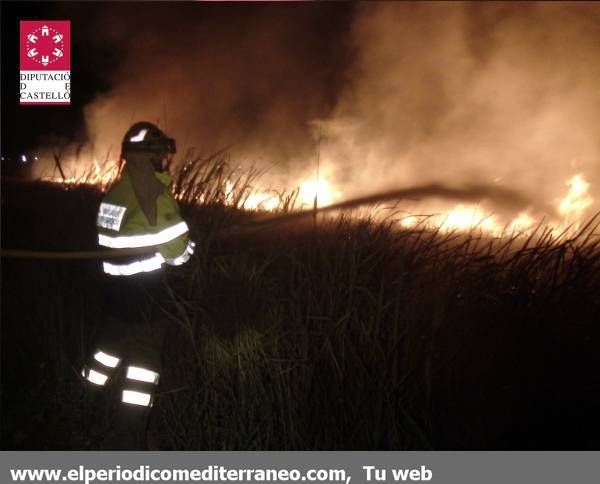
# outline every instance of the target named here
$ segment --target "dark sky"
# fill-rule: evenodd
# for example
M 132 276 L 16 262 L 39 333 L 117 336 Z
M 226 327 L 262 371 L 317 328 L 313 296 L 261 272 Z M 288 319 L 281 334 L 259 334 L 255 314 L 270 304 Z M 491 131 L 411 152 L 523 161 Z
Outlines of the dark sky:
M 85 39 L 85 25 L 75 23 L 71 25 L 72 45 L 72 75 L 74 79 L 86 79 L 86 82 L 78 83 L 76 93 L 71 106 L 19 106 L 19 46 L 18 41 L 20 20 L 58 20 L 67 18 L 53 2 L 2 2 L 2 152 L 11 154 L 24 148 L 33 149 L 44 135 L 54 134 L 74 139 L 80 139 L 85 136 L 82 107 L 91 100 L 94 94 L 108 88 L 110 68 L 116 64 L 116 56 L 107 49 L 96 46 L 89 56 L 85 49 L 89 44 Z M 97 3 L 90 2 L 89 7 L 90 12 L 104 7 Z

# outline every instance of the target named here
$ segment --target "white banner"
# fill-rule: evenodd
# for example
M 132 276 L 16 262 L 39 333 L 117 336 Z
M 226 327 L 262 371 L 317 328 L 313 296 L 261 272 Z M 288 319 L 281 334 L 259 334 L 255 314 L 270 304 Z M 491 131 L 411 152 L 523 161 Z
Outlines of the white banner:
M 70 104 L 70 71 L 20 71 L 20 104 L 43 104 L 47 103 L 58 104 Z

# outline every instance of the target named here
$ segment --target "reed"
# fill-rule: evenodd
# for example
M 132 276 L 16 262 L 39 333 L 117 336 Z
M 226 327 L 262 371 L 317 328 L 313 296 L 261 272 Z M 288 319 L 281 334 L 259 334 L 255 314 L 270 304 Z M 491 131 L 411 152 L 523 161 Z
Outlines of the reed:
M 186 450 L 439 449 L 571 449 L 598 448 L 597 383 L 600 301 L 600 257 L 597 216 L 576 232 L 557 234 L 542 225 L 527 237 L 510 232 L 493 238 L 475 229 L 470 232 L 442 232 L 423 223 L 402 229 L 398 212 L 384 219 L 366 210 L 361 217 L 344 212 L 321 219 L 315 227 L 309 218 L 237 233 L 233 225 L 253 220 L 257 215 L 240 210 L 257 173 L 234 174 L 224 153 L 182 165 L 174 184 L 198 248 L 192 262 L 168 274 L 168 288 L 160 305 L 171 322 L 158 397 L 149 430 L 156 448 Z M 92 262 L 72 262 L 5 260 L 3 264 L 3 448 L 93 449 L 110 423 L 110 405 L 100 417 L 90 417 L 92 405 L 76 375 L 83 357 L 102 325 L 98 269 Z M 94 248 L 95 239 L 94 214 L 102 192 L 84 185 L 64 191 L 58 185 L 33 184 L 4 189 L 3 246 L 30 248 Z M 283 210 L 293 210 L 293 194 L 281 196 Z

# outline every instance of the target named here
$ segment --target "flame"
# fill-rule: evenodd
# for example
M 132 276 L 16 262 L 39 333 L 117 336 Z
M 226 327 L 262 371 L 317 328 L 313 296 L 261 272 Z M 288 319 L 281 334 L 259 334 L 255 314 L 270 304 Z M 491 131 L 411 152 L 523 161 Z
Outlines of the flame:
M 233 203 L 235 195 L 234 192 L 234 184 L 229 180 L 227 180 L 225 186 L 225 203 L 226 205 L 230 205 Z
M 401 226 L 408 228 L 412 228 L 422 221 L 425 226 L 432 228 L 439 228 L 442 232 L 480 230 L 491 233 L 497 233 L 501 232 L 501 226 L 495 219 L 494 215 L 484 212 L 480 207 L 460 204 L 447 211 L 429 216 L 422 216 L 410 215 L 403 217 L 400 221 Z
M 320 180 L 307 180 L 301 184 L 298 192 L 300 205 L 304 207 L 308 206 L 312 208 L 316 196 L 318 206 L 326 206 L 331 204 L 342 195 L 340 192 L 333 189 L 331 185 L 327 180 L 322 179 Z M 275 211 L 280 205 L 281 201 L 279 196 L 272 191 L 255 191 L 248 196 L 243 204 L 243 209 L 255 210 Z
M 119 167 L 117 163 L 106 163 L 104 170 L 95 159 L 93 165 L 83 169 L 73 171 L 69 176 L 58 178 L 56 175 L 52 176 L 41 176 L 40 180 L 66 185 L 93 185 L 98 186 L 103 192 L 115 180 L 119 172 Z
M 300 187 L 299 195 L 301 204 L 312 206 L 316 198 L 318 206 L 326 206 L 332 204 L 334 200 L 340 197 L 340 192 L 333 190 L 329 182 L 323 179 L 318 180 L 311 180 L 305 181 Z
M 441 230 L 470 230 L 476 228 L 490 232 L 494 232 L 498 230 L 498 225 L 495 221 L 493 215 L 487 214 L 478 207 L 459 205 L 446 214 L 440 224 Z
M 526 210 L 520 213 L 506 225 L 501 224 L 493 214 L 487 214 L 478 207 L 459 204 L 455 207 L 445 212 L 429 217 L 424 221 L 426 225 L 434 228 L 439 227 L 441 231 L 467 231 L 475 229 L 484 231 L 492 235 L 499 236 L 505 233 L 522 233 L 527 234 L 537 222 Z M 565 183 L 569 188 L 569 193 L 558 203 L 558 211 L 564 219 L 550 221 L 557 226 L 551 230 L 555 234 L 559 234 L 565 230 L 577 230 L 584 218 L 585 210 L 592 205 L 594 200 L 589 194 L 590 185 L 581 173 L 574 176 Z M 408 228 L 414 227 L 420 220 L 419 216 L 413 216 L 409 215 L 400 220 L 401 226 Z
M 484 232 L 494 236 L 500 236 L 505 233 L 512 234 L 527 233 L 535 223 L 535 219 L 531 215 L 526 212 L 521 212 L 512 220 L 508 224 L 502 225 L 492 213 L 487 213 L 477 206 L 468 206 L 460 204 L 450 210 L 430 216 L 416 215 L 408 215 L 403 217 L 399 222 L 402 227 L 407 228 L 413 228 L 422 222 L 428 228 L 438 229 L 443 232 L 462 231 L 470 231 L 475 230 Z
M 479 230 L 498 237 L 504 233 L 526 233 L 536 225 L 536 220 L 527 210 L 520 213 L 508 223 L 499 221 L 492 212 L 487 212 L 479 206 L 459 204 L 453 207 L 429 216 L 409 214 L 398 221 L 401 227 L 410 228 L 422 223 L 426 226 L 444 231 L 462 231 Z M 569 189 L 565 197 L 557 200 L 557 210 L 563 219 L 550 221 L 554 226 L 557 233 L 569 227 L 576 229 L 583 220 L 586 209 L 594 203 L 593 197 L 589 194 L 590 186 L 582 173 L 578 173 L 565 182 Z M 63 179 L 56 176 L 40 178 L 45 180 L 66 185 L 95 185 L 105 191 L 119 174 L 118 163 L 105 163 L 104 168 L 94 159 L 93 164 L 86 169 L 73 171 L 72 175 Z M 299 185 L 298 200 L 301 208 L 312 207 L 316 197 L 318 206 L 323 207 L 336 202 L 342 195 L 340 191 L 335 189 L 327 179 L 307 179 Z M 277 211 L 281 206 L 281 197 L 276 191 L 256 189 L 242 199 L 242 208 L 248 210 Z M 229 180 L 225 181 L 223 203 L 230 205 L 236 204 L 236 185 Z M 205 195 L 200 195 L 196 201 L 203 203 Z M 184 198 L 184 193 L 179 193 L 177 198 Z
M 280 201 L 278 197 L 270 193 L 266 192 L 257 192 L 249 195 L 246 199 L 243 204 L 243 208 L 249 210 L 256 210 L 275 211 L 278 207 Z
M 534 225 L 535 221 L 532 216 L 525 212 L 521 212 L 517 217 L 510 222 L 508 226 L 508 230 L 514 232 L 525 232 L 531 228 Z
M 578 174 L 574 176 L 566 183 L 569 187 L 569 191 L 566 197 L 561 200 L 558 210 L 567 220 L 573 220 L 580 221 L 585 210 L 588 207 L 593 203 L 593 199 L 588 193 L 590 184 L 584 179 L 583 174 Z

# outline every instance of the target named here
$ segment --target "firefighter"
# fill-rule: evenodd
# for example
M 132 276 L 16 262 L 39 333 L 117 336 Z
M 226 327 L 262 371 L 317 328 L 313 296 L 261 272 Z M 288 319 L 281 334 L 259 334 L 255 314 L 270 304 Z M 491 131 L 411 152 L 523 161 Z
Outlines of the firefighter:
M 144 121 L 133 125 L 125 134 L 122 145 L 122 159 L 125 164 L 120 178 L 108 191 L 101 202 L 97 216 L 98 240 L 100 246 L 116 249 L 142 247 L 149 247 L 149 253 L 128 258 L 119 258 L 103 261 L 106 315 L 100 337 L 82 375 L 93 387 L 104 387 L 120 369 L 123 383 L 119 396 L 121 404 L 117 413 L 111 446 L 115 448 L 135 450 L 143 446 L 146 423 L 160 376 L 160 362 L 166 326 L 166 321 L 156 303 L 163 292 L 164 266 L 178 266 L 187 262 L 193 253 L 194 245 L 188 235 L 188 226 L 181 217 L 177 203 L 170 193 L 171 178 L 167 172 L 170 156 L 175 153 L 175 142 L 154 125 Z

